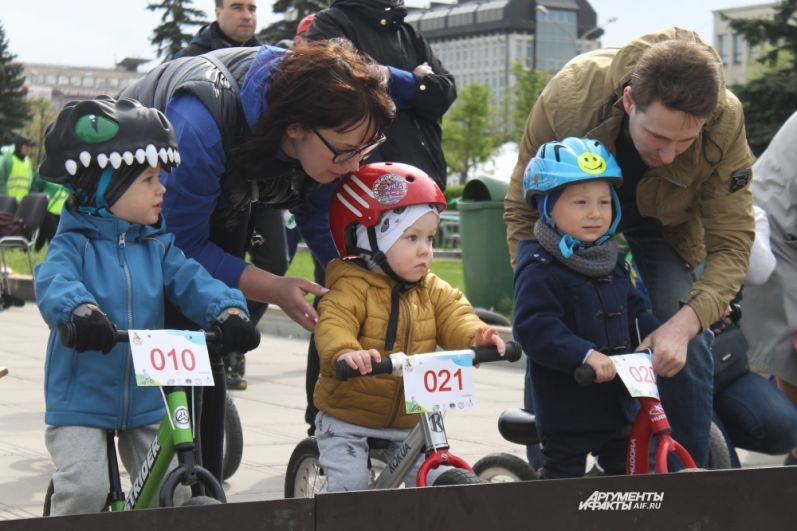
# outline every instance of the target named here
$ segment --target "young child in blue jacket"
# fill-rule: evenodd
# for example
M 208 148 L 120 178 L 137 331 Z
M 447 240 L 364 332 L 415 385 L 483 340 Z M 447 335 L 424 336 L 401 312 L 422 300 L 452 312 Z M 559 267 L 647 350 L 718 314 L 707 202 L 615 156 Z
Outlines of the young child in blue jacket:
M 584 475 L 587 454 L 594 453 L 607 474 L 624 474 L 628 436 L 637 406 L 619 380 L 613 381 L 616 371 L 610 355 L 632 352 L 659 324 L 630 280 L 628 267 L 612 238 L 621 216 L 619 199 L 614 188 L 622 184 L 622 173 L 613 156 L 599 141 L 571 137 L 542 145 L 525 170 L 523 185 L 526 199 L 541 215 L 534 228 L 535 240 L 524 241 L 519 249 L 514 282 L 514 334 L 529 357 L 533 404 L 538 428 L 542 441 L 543 464 L 541 478 L 577 477 Z M 603 385 L 577 385 L 572 374 L 580 364 L 590 365 L 596 372 L 595 382 Z
M 115 344 L 115 329 L 161 329 L 164 325 L 164 295 L 195 321 L 220 330 L 223 347 L 243 353 L 259 345 L 260 335 L 248 317 L 246 302 L 240 291 L 217 280 L 195 261 L 186 258 L 162 225 L 161 210 L 165 189 L 158 178 L 161 168 L 169 170 L 180 163 L 172 128 L 160 111 L 146 108 L 134 100 L 103 98 L 67 104 L 47 133 L 40 172 L 42 179 L 67 186 L 71 194 L 44 262 L 36 267 L 35 282 L 38 308 L 51 329 L 45 366 L 46 444 L 55 464 L 51 515 L 101 511 L 109 489 L 105 434 L 108 429 L 119 430 L 119 455 L 131 476 L 137 472 L 165 411 L 158 387 L 137 387 L 128 344 Z M 62 344 L 62 331 L 68 323 L 74 328 L 76 347 L 70 349 Z

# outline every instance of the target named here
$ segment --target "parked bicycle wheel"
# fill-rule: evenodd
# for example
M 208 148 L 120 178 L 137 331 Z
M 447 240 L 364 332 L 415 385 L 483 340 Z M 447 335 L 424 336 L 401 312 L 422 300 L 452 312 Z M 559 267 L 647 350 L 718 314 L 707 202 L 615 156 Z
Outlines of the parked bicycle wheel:
M 319 461 L 320 452 L 315 437 L 305 439 L 298 444 L 290 458 L 286 472 L 284 498 L 312 498 L 317 494 L 326 492 L 327 486 L 327 479 Z
M 243 437 L 241 421 L 236 407 L 229 393 L 227 393 L 225 403 L 225 419 L 223 449 L 223 479 L 227 480 L 236 472 L 240 465 L 242 459 L 243 445 Z
M 439 476 L 434 482 L 434 486 L 464 485 L 469 484 L 480 484 L 484 483 L 475 473 L 468 470 L 456 468 L 452 468 Z
M 524 460 L 512 454 L 506 453 L 494 453 L 486 456 L 477 461 L 473 466 L 473 471 L 483 482 L 494 483 L 526 481 L 538 479 L 538 475 L 534 468 Z
M 729 469 L 732 468 L 729 448 L 721 430 L 718 425 L 712 422 L 710 427 L 709 442 L 709 470 Z

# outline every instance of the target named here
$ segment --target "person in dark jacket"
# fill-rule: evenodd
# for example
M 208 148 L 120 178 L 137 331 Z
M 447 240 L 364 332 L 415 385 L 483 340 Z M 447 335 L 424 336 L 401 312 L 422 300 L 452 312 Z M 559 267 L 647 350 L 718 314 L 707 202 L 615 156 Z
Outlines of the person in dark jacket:
M 526 168 L 523 184 L 526 200 L 535 203 L 541 216 L 534 226 L 536 240 L 528 243 L 534 246 L 518 263 L 515 274 L 513 333 L 529 357 L 534 412 L 542 443 L 543 463 L 541 478 L 578 477 L 584 475 L 587 455 L 594 454 L 607 474 L 624 474 L 627 442 L 637 405 L 619 381 L 613 381 L 616 371 L 610 355 L 633 352 L 646 336 L 658 327 L 658 322 L 631 281 L 624 257 L 620 256 L 613 235 L 621 217 L 619 197 L 613 187 L 622 184 L 622 173 L 614 158 L 600 141 L 570 137 L 563 140 L 543 144 Z M 575 369 L 584 363 L 595 369 L 597 385 L 583 386 L 576 383 L 573 376 Z
M 381 65 L 380 69 L 396 105 L 396 118 L 390 128 L 385 131 L 386 140 L 370 158 L 369 162 L 387 161 L 407 163 L 419 168 L 432 177 L 443 191 L 446 186 L 447 166 L 441 146 L 442 131 L 441 126 L 443 116 L 457 97 L 454 77 L 446 70 L 422 35 L 404 21 L 407 11 L 402 0 L 335 0 L 330 7 L 317 13 L 306 35 L 311 40 L 343 37 L 351 41 L 360 51 L 368 54 Z M 306 419 L 310 427 L 309 432 L 313 433 L 316 410 L 312 402 L 313 391 L 318 375 L 318 355 L 312 339 L 308 351 L 308 368 L 306 378 L 307 407 Z M 318 200 L 329 202 L 327 197 Z
M 230 48 L 164 63 L 124 91 L 126 95 L 163 110 L 174 126 L 182 158 L 181 167 L 162 177 L 169 191 L 164 200 L 164 216 L 180 247 L 207 268 L 214 277 L 242 290 L 248 300 L 277 304 L 286 314 L 308 330 L 314 329 L 318 313 L 305 298 L 306 294 L 321 295 L 325 289 L 305 279 L 276 276 L 244 261 L 252 237 L 251 206 L 254 201 L 293 211 L 300 230 L 314 255 L 324 264 L 338 255 L 329 232 L 326 203 L 313 202 L 312 192 L 321 186 L 333 186 L 339 176 L 358 168 L 362 160 L 383 141 L 382 133 L 393 120 L 394 106 L 372 60 L 358 53 L 347 41 L 313 42 L 290 51 L 266 45 L 259 48 Z M 220 478 L 225 384 L 221 360 L 213 360 L 216 368 L 216 387 L 206 389 L 201 438 L 204 465 Z M 193 325 L 172 312 L 171 327 L 184 329 Z
M 390 161 L 407 163 L 419 168 L 431 176 L 443 191 L 446 185 L 446 164 L 441 145 L 441 119 L 456 98 L 455 78 L 442 65 L 424 38 L 410 25 L 404 22 L 407 11 L 402 0 L 335 0 L 330 7 L 317 13 L 307 34 L 309 40 L 343 37 L 351 41 L 360 51 L 368 54 L 382 66 L 382 71 L 397 106 L 396 120 L 385 133 L 386 140 L 369 161 Z
M 254 35 L 257 23 L 257 0 L 215 0 L 215 9 L 216 21 L 200 28 L 187 46 L 175 55 L 176 58 L 200 55 L 213 50 L 231 47 L 241 47 L 258 46 L 263 43 Z
M 261 41 L 254 35 L 257 21 L 257 0 L 216 0 L 216 21 L 201 28 L 194 37 L 189 45 L 178 53 L 174 58 L 196 56 L 214 50 L 232 47 L 252 47 L 262 45 Z M 249 250 L 252 263 L 258 267 L 279 276 L 284 275 L 289 267 L 289 257 L 282 211 L 264 204 L 256 203 L 252 206 L 252 215 L 254 228 L 253 243 Z M 244 390 L 247 386 L 245 375 L 245 357 L 239 353 L 232 352 L 225 355 L 225 364 L 228 389 Z M 249 301 L 249 309 L 253 320 L 257 323 L 267 310 L 268 304 Z

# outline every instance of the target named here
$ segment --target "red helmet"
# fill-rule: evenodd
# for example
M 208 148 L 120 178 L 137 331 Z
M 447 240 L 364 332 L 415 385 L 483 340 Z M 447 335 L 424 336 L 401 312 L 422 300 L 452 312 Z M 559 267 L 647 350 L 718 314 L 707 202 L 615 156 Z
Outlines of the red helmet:
M 341 257 L 360 256 L 355 246 L 356 238 L 354 230 L 358 223 L 371 228 L 378 223 L 382 212 L 404 206 L 419 204 L 436 204 L 441 213 L 446 207 L 446 201 L 442 192 L 435 182 L 424 171 L 407 164 L 389 162 L 366 164 L 354 172 L 345 175 L 339 182 L 330 202 L 329 215 L 330 230 L 336 247 Z

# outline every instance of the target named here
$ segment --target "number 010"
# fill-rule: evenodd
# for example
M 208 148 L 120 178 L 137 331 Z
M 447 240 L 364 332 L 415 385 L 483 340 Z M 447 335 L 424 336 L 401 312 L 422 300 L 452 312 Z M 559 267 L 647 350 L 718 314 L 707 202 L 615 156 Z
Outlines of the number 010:
M 424 386 L 427 392 L 449 392 L 455 390 L 460 391 L 463 389 L 462 376 L 462 370 L 458 369 L 453 373 L 446 369 L 441 369 L 437 371 L 432 370 L 424 372 Z M 452 384 L 456 386 L 456 389 L 452 388 Z
M 152 366 L 155 370 L 164 370 L 166 366 L 167 361 L 171 361 L 174 370 L 180 370 L 181 368 L 188 371 L 194 370 L 196 366 L 196 362 L 195 357 L 192 351 L 188 349 L 183 349 L 179 356 L 179 360 L 175 349 L 171 349 L 166 355 L 161 349 L 155 348 L 150 351 L 150 358 Z

